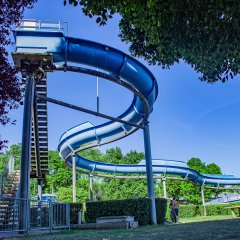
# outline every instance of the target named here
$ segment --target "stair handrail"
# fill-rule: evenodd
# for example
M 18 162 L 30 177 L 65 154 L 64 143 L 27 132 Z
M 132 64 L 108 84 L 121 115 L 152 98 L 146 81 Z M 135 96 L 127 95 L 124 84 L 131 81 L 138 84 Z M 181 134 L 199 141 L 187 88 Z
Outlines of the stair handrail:
M 3 191 L 8 175 L 10 174 L 8 173 L 14 172 L 14 158 L 12 152 L 10 152 L 9 158 L 7 160 L 3 169 L 2 173 L 0 175 L 0 195 L 4 194 L 3 193 Z

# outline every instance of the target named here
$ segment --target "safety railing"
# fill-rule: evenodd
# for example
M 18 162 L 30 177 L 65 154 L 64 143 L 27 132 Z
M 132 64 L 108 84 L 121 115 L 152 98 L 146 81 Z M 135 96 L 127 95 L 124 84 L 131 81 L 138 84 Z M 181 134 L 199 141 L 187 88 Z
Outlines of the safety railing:
M 20 220 L 19 216 L 20 217 L 23 213 L 24 206 L 24 205 L 28 204 L 28 201 L 24 199 L 17 198 L 7 197 L 0 196 L 0 232 L 6 232 L 21 231 L 25 231 L 27 230 L 22 227 L 21 228 Z
M 51 204 L 52 206 L 52 227 L 53 229 L 60 228 L 70 228 L 70 205 L 66 203 L 59 203 L 55 202 Z
M 50 230 L 60 228 L 70 228 L 70 207 L 68 203 L 61 203 L 42 201 L 30 201 L 30 205 L 28 200 L 18 198 L 6 197 L 0 197 L 0 232 L 28 231 L 31 230 Z M 27 216 L 26 219 L 21 219 L 22 215 Z M 24 209 L 26 209 L 27 209 L 28 213 L 23 213 Z
M 52 32 L 50 31 L 58 32 L 62 32 L 66 34 L 67 36 L 68 32 L 68 26 L 67 22 L 64 22 L 55 20 L 30 20 L 24 19 L 26 20 L 20 20 L 16 25 L 16 30 L 20 30 L 39 31 L 47 31 Z
M 7 178 L 9 174 L 10 173 L 14 171 L 14 158 L 12 154 L 13 153 L 11 153 L 5 165 L 1 174 L 0 175 L 0 197 L 3 193 L 3 190 L 5 186 Z
M 51 231 L 52 229 L 61 228 L 70 228 L 70 207 L 68 203 L 49 202 L 45 201 L 31 201 L 30 206 L 30 230 L 44 229 L 48 229 Z
M 51 216 L 50 202 L 38 201 L 31 201 L 30 206 L 30 229 L 48 229 L 50 228 Z
M 70 228 L 70 207 L 68 203 L 49 202 L 45 201 L 31 201 L 30 208 L 30 230 L 44 229 L 48 229 L 51 231 L 52 229 L 61 228 Z

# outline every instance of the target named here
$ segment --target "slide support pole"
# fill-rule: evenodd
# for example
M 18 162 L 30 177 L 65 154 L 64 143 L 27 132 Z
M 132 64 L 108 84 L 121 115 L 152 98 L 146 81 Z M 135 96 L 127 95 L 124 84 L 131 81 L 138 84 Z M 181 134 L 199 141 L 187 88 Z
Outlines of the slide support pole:
M 37 182 L 38 180 L 38 195 L 40 201 L 42 198 L 42 179 L 38 179 Z
M 90 184 L 90 201 L 93 201 L 93 175 L 91 174 L 89 174 Z
M 23 229 L 25 233 L 28 233 L 29 225 L 28 227 L 29 221 L 29 213 L 30 189 L 30 176 L 31 154 L 31 141 L 32 121 L 33 105 L 35 80 L 34 75 L 30 73 L 29 69 L 27 69 L 26 74 L 26 81 L 24 101 L 23 119 L 22 138 L 22 149 L 21 156 L 20 175 L 19 194 L 19 198 L 23 199 L 23 203 L 22 201 L 20 210 L 21 212 L 19 215 L 19 225 L 20 229 Z
M 166 186 L 166 177 L 163 177 L 162 180 L 163 188 L 164 198 L 167 199 L 167 195 Z
M 147 176 L 148 194 L 148 198 L 151 199 L 151 223 L 153 224 L 157 224 L 156 213 L 155 197 L 154 192 L 154 183 L 153 179 L 152 162 L 151 149 L 150 138 L 149 125 L 147 120 L 144 124 L 143 132 L 144 134 L 144 146 L 145 150 L 146 168 Z
M 202 199 L 202 203 L 204 210 L 204 216 L 206 216 L 207 215 L 206 210 L 205 202 L 204 191 L 204 186 L 201 186 L 201 193 Z
M 73 203 L 76 203 L 76 156 L 74 155 L 72 155 L 72 177 L 73 193 Z

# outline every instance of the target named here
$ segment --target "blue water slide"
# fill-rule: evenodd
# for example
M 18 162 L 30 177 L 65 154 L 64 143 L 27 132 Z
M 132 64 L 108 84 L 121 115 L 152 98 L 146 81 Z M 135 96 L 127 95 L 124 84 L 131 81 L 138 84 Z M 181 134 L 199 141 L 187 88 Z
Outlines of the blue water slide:
M 153 105 L 158 95 L 158 89 L 156 80 L 152 73 L 142 64 L 130 56 L 114 48 L 98 43 L 82 39 L 65 36 L 63 31 L 53 28 L 45 28 L 35 27 L 30 29 L 23 26 L 15 30 L 16 46 L 16 52 L 21 53 L 49 53 L 53 55 L 53 64 L 65 63 L 64 70 L 71 71 L 72 68 L 66 67 L 71 63 L 84 65 L 99 69 L 116 79 L 120 79 L 133 89 L 135 93 L 140 93 L 134 95 L 133 100 L 128 109 L 117 118 L 136 124 L 141 124 L 146 120 L 153 109 Z M 65 162 L 71 167 L 72 163 L 72 154 L 76 155 L 76 166 L 91 171 L 95 171 L 119 174 L 139 174 L 146 173 L 146 165 L 144 160 L 139 163 L 134 165 L 126 164 L 111 164 L 95 161 L 91 161 L 76 154 L 80 150 L 88 148 L 92 146 L 101 145 L 129 135 L 138 129 L 136 126 L 132 126 L 114 121 L 107 121 L 109 122 L 96 126 L 88 122 L 75 126 L 64 133 L 60 138 L 58 149 Z M 235 185 L 240 184 L 240 179 L 230 175 L 210 175 L 202 174 L 194 170 L 187 167 L 185 163 L 178 161 L 152 160 L 153 173 L 158 174 L 170 174 L 179 176 L 190 179 L 201 184 L 226 185 Z

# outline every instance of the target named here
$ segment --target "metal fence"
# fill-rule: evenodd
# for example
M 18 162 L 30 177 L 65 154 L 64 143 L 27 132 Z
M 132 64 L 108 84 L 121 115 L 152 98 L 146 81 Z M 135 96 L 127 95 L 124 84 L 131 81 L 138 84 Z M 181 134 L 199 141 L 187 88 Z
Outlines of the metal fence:
M 30 210 L 30 228 L 31 230 L 38 229 L 48 229 L 65 228 L 69 228 L 70 226 L 70 208 L 69 204 L 65 203 L 60 203 L 56 202 L 50 203 L 46 201 L 31 201 Z
M 23 231 L 46 229 L 50 230 L 58 228 L 70 228 L 70 207 L 68 203 L 61 203 L 55 202 L 51 203 L 46 201 L 30 201 L 22 199 L 17 198 L 5 197 L 0 197 L 0 232 Z M 27 213 L 28 219 L 23 220 L 27 222 L 26 226 L 28 226 L 26 230 L 21 227 L 21 220 L 20 216 L 22 216 L 22 212 L 26 203 L 30 207 L 26 208 L 30 210 L 28 215 Z
M 24 208 L 22 207 L 26 204 L 28 204 L 27 200 L 18 198 L 6 197 L 0 197 L 0 230 L 1 232 L 10 231 L 24 231 L 26 230 L 22 228 L 19 220 L 19 216 L 21 215 Z

